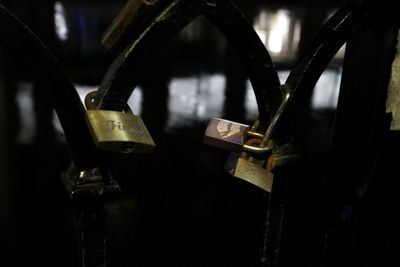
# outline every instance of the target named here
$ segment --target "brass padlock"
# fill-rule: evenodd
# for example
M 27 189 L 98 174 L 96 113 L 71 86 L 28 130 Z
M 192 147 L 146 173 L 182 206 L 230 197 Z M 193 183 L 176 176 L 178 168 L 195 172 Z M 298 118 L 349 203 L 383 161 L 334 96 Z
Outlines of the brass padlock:
M 204 143 L 216 147 L 228 150 L 232 152 L 229 157 L 224 167 L 226 171 L 235 177 L 246 181 L 270 193 L 271 191 L 273 179 L 273 175 L 270 171 L 263 167 L 266 160 L 258 160 L 248 155 L 248 152 L 243 152 L 246 147 L 245 145 L 251 145 L 260 144 L 265 135 L 257 132 L 258 122 L 251 126 L 227 120 L 217 118 L 213 118 L 208 125 L 203 140 Z M 251 138 L 248 140 L 245 138 Z
M 140 117 L 130 112 L 126 113 L 115 111 L 94 109 L 90 110 L 87 110 L 85 118 L 97 148 L 111 152 L 128 153 L 151 153 L 155 148 L 155 144 L 145 125 Z
M 233 176 L 251 183 L 259 187 L 268 192 L 271 192 L 273 180 L 273 175 L 271 171 L 272 167 L 268 165 L 268 159 L 271 159 L 272 145 L 272 141 L 270 141 L 267 146 L 269 149 L 269 153 L 265 155 L 255 154 L 248 152 L 242 152 L 236 163 L 236 166 L 233 173 Z M 258 145 L 262 143 L 262 139 L 258 138 L 251 138 L 246 140 L 244 145 Z
M 252 158 L 247 158 L 241 157 L 241 155 L 237 153 L 231 153 L 224 167 L 224 169 L 234 177 L 243 180 L 252 184 L 268 192 L 271 192 L 273 180 L 273 175 L 267 166 L 264 167 L 260 166 L 265 163 L 262 161 L 256 160 Z
M 249 158 L 245 159 L 246 158 L 239 157 L 237 160 L 235 170 L 234 168 L 233 176 L 246 181 L 268 192 L 271 192 L 273 181 L 273 174 L 267 169 L 262 167 L 259 162 L 255 163 L 250 160 Z

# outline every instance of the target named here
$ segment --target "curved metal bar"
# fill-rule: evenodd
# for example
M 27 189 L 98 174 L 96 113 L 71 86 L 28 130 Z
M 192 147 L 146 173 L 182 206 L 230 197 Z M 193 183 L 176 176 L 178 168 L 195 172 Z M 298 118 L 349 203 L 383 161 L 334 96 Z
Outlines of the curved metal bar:
M 189 23 L 202 14 L 214 24 L 226 37 L 236 50 L 247 68 L 256 97 L 259 110 L 260 121 L 266 128 L 282 97 L 279 87 L 280 83 L 278 76 L 271 59 L 263 44 L 254 30 L 237 8 L 231 1 L 217 1 L 199 0 L 195 1 L 175 0 L 168 6 L 152 21 L 151 25 L 122 52 L 113 63 L 102 82 L 95 99 L 96 108 L 116 110 L 122 110 L 125 105 L 141 75 L 146 70 L 142 67 L 149 64 L 150 53 L 162 46 L 165 40 L 170 38 L 179 32 Z
M 66 139 L 69 145 L 73 161 L 77 168 L 84 169 L 95 166 L 95 147 L 84 119 L 85 109 L 74 87 L 67 77 L 64 70 L 52 54 L 32 31 L 15 16 L 3 6 L 0 3 L 0 42 L 22 59 L 33 71 L 43 85 L 50 100 L 53 104 L 65 133 Z
M 180 32 L 189 23 L 199 16 L 199 1 L 187 1 L 173 0 L 152 22 L 148 27 L 121 52 L 113 62 L 104 77 L 93 101 L 95 107 L 101 109 L 121 111 L 126 108 L 126 104 L 131 94 L 138 82 L 142 74 L 146 71 L 144 63 L 147 63 L 147 67 L 153 52 L 164 45 L 164 41 Z
M 275 141 L 286 138 L 293 134 L 296 123 L 300 117 L 308 107 L 307 103 L 319 78 L 326 67 L 337 52 L 346 42 L 352 33 L 353 33 L 362 26 L 363 11 L 360 5 L 350 3 L 345 5 L 335 13 L 335 14 L 323 27 L 313 40 L 305 51 L 285 82 L 285 86 L 288 90 L 288 100 L 283 108 L 276 121 L 281 121 L 276 127 L 276 131 L 272 134 Z
M 350 2 L 337 11 L 332 18 L 329 19 L 300 56 L 297 63 L 287 79 L 284 85 L 281 86 L 283 95 L 283 98 L 263 137 L 260 147 L 257 148 L 258 153 L 263 153 L 269 149 L 265 145 L 272 138 L 282 144 L 285 138 L 290 138 L 299 117 L 307 107 L 308 100 L 311 95 L 316 83 L 330 61 L 338 51 L 346 42 L 350 35 L 358 29 L 362 24 L 366 8 L 358 3 Z M 274 133 L 279 131 L 279 134 Z
M 147 28 L 149 23 L 167 6 L 174 0 L 127 0 L 127 2 L 118 15 L 114 19 L 111 25 L 107 28 L 102 37 L 102 43 L 104 47 L 112 51 L 119 52 L 129 45 L 132 40 L 136 38 Z
M 260 124 L 257 130 L 261 132 L 266 130 L 279 106 L 279 103 L 282 101 L 283 95 L 280 89 L 280 82 L 277 73 L 270 56 L 264 45 L 260 40 L 253 27 L 235 5 L 230 1 L 221 1 L 216 1 L 216 5 L 209 8 L 204 11 L 204 16 L 212 22 L 220 31 L 224 35 L 240 57 L 245 66 L 253 88 L 256 98 L 259 114 L 259 120 Z
M 336 12 L 334 16 L 326 23 L 307 48 L 290 74 L 284 86 L 287 92 L 286 101 L 283 101 L 279 112 L 276 113 L 276 118 L 274 119 L 275 129 L 265 135 L 263 142 L 267 142 L 269 138 L 273 138 L 275 144 L 279 144 L 274 149 L 285 151 L 285 154 L 290 155 L 292 149 L 286 150 L 282 148 L 291 143 L 291 139 L 294 135 L 297 126 L 298 118 L 303 114 L 307 107 L 308 100 L 311 95 L 316 83 L 324 70 L 339 49 L 344 45 L 351 35 L 365 23 L 364 11 L 362 6 L 352 3 L 348 3 Z M 266 223 L 264 241 L 260 259 L 261 266 L 275 266 L 279 260 L 282 229 L 282 222 L 284 214 L 285 199 L 284 194 L 285 187 L 283 179 L 277 179 L 278 184 L 274 185 L 271 195 L 271 199 Z

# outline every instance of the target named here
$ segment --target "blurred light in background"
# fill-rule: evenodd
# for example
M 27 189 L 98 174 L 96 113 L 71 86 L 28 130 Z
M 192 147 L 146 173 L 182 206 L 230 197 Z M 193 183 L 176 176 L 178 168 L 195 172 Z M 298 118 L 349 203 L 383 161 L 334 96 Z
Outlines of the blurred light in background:
M 257 119 L 258 115 L 258 111 L 257 104 L 253 88 L 249 80 L 247 82 L 246 92 L 245 107 L 246 113 L 245 119 L 251 121 Z M 289 70 L 280 70 L 282 71 L 278 71 L 278 76 L 281 83 L 281 84 L 284 83 L 288 76 L 290 72 Z
M 66 13 L 62 2 L 58 1 L 54 3 L 54 21 L 56 33 L 57 37 L 62 41 L 67 41 L 69 37 L 69 30 L 67 26 L 66 17 Z
M 190 126 L 194 122 L 201 122 L 206 121 L 213 117 L 222 117 L 224 106 L 226 77 L 221 74 L 212 74 L 187 77 L 181 77 L 173 78 L 169 84 L 168 113 L 167 129 L 181 128 L 186 126 Z M 319 109 L 335 109 L 337 104 L 341 77 L 341 70 L 335 70 L 329 69 L 322 74 L 314 90 L 312 98 L 312 108 L 316 110 Z M 17 96 L 21 125 L 17 140 L 20 143 L 32 143 L 36 131 L 34 105 L 32 95 L 32 83 L 20 83 Z M 245 116 L 246 120 L 255 120 L 258 115 L 257 105 L 252 87 L 249 81 L 247 83 L 246 95 L 244 100 L 246 113 Z M 136 88 L 128 102 L 134 113 L 140 116 L 142 107 L 142 88 Z M 97 90 L 98 86 L 75 85 L 82 101 L 89 92 Z M 60 123 L 54 112 L 53 123 L 57 133 L 57 140 L 62 141 L 64 140 Z M 282 84 L 289 75 L 289 70 L 277 71 Z
M 33 84 L 26 82 L 22 82 L 18 84 L 17 89 L 16 100 L 19 110 L 19 117 L 20 115 L 19 122 L 20 122 L 18 134 L 16 138 L 16 142 L 21 143 L 33 143 L 33 139 L 36 133 L 36 121 L 34 109 L 33 96 Z
M 255 17 L 253 27 L 266 47 L 274 62 L 285 62 L 292 61 L 296 57 L 301 34 L 301 21 L 297 17 L 300 11 L 293 12 L 286 9 L 271 10 L 261 9 Z
M 269 18 L 269 14 L 267 11 L 263 10 L 261 10 L 259 14 L 256 16 L 253 27 L 261 40 L 264 44 L 265 45 L 266 44 L 268 39 L 268 35 L 269 25 L 268 26 Z
M 315 110 L 322 109 L 336 109 L 339 93 L 341 77 L 341 70 L 336 70 L 330 69 L 323 72 L 314 89 L 312 97 L 312 103 L 311 108 Z M 255 120 L 258 115 L 257 105 L 253 89 L 250 82 L 248 80 L 247 84 L 246 95 L 245 107 L 246 111 L 246 120 Z M 278 71 L 278 75 L 280 79 L 281 83 L 284 83 L 288 76 L 290 72 L 288 69 L 283 71 Z
M 210 117 L 221 116 L 223 111 L 224 95 L 226 79 L 222 74 L 214 74 L 212 75 L 204 75 L 182 78 L 176 78 L 172 79 L 169 85 L 169 104 L 168 102 L 169 115 L 167 127 L 170 128 L 182 127 L 186 125 L 190 125 L 193 120 L 198 121 L 208 120 Z
M 165 101 L 168 108 L 168 118 L 166 128 L 169 129 L 190 126 L 195 122 L 201 122 L 206 121 L 213 117 L 223 117 L 224 108 L 226 79 L 223 70 L 217 70 L 210 74 L 197 74 L 194 68 L 193 74 L 188 73 L 184 76 L 172 77 L 169 84 L 169 96 Z M 283 69 L 278 71 L 280 80 L 283 84 L 289 74 L 289 69 L 297 56 L 301 35 L 305 9 L 301 7 L 296 7 L 289 9 L 275 9 L 266 7 L 258 11 L 254 19 L 254 28 L 271 55 L 273 62 Z M 54 16 L 57 38 L 67 45 L 72 58 L 76 51 L 81 51 L 83 58 L 98 57 L 96 53 L 102 51 L 99 43 L 93 37 L 101 34 L 99 28 L 106 28 L 100 25 L 107 24 L 101 18 L 109 16 L 110 11 L 117 8 L 108 3 L 99 7 L 85 6 L 72 2 L 64 5 L 61 1 L 55 1 L 54 6 Z M 225 57 L 226 41 L 205 19 L 198 19 L 186 27 L 181 33 L 179 42 L 186 43 L 191 47 L 198 45 L 197 50 L 212 46 L 218 54 L 208 53 L 213 60 L 217 55 Z M 314 90 L 312 104 L 312 109 L 335 109 L 337 104 L 341 73 L 340 68 L 345 48 L 343 47 L 335 57 L 337 63 L 334 68 L 327 69 L 322 75 Z M 18 89 L 17 100 L 20 111 L 21 127 L 16 141 L 24 143 L 32 142 L 35 135 L 36 125 L 31 83 L 21 83 Z M 246 94 L 244 100 L 246 120 L 250 121 L 256 119 L 258 114 L 255 98 L 250 82 L 247 82 Z M 129 101 L 129 105 L 137 115 L 141 115 L 143 94 L 141 88 L 136 88 Z M 88 92 L 97 90 L 98 86 L 89 86 L 77 83 L 76 87 L 82 101 Z M 63 140 L 62 129 L 56 115 L 53 115 L 53 123 L 57 133 L 57 140 Z M 80 32 L 68 31 L 71 25 L 79 26 Z M 327 19 L 335 11 L 327 12 Z M 68 13 L 68 19 L 66 15 L 66 9 Z M 74 42 L 76 38 L 80 42 Z M 182 47 L 178 46 L 180 52 Z M 190 54 L 193 50 L 188 50 Z
M 312 108 L 317 109 L 336 109 L 338 101 L 339 92 L 341 80 L 341 69 L 337 70 L 329 70 L 324 72 L 315 87 L 312 98 Z
M 268 38 L 267 44 L 267 48 L 271 53 L 278 54 L 282 52 L 285 41 L 288 39 L 289 28 L 289 24 L 290 20 L 289 19 L 288 12 L 285 10 L 279 10 L 271 19 L 271 25 Z

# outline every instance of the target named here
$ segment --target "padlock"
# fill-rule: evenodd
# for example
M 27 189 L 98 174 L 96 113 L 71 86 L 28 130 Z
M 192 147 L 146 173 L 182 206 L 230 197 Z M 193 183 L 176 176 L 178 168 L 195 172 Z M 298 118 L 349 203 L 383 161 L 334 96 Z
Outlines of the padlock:
M 203 138 L 203 142 L 206 144 L 231 151 L 240 153 L 243 143 L 244 131 L 250 127 L 247 125 L 223 119 L 213 118 L 209 123 Z
M 252 127 L 247 125 L 227 120 L 217 118 L 213 118 L 210 122 L 206 130 L 203 140 L 204 143 L 209 145 L 228 150 L 232 152 L 229 157 L 224 167 L 226 171 L 235 177 L 249 182 L 266 191 L 271 192 L 273 178 L 273 174 L 263 166 L 266 161 L 266 155 L 262 161 L 254 158 L 255 157 L 248 156 L 248 152 L 243 152 L 245 148 L 261 143 L 264 135 L 257 132 L 258 122 L 256 121 Z
M 240 155 L 239 153 L 231 152 L 224 166 L 224 168 L 230 175 L 234 176 L 234 173 L 236 168 L 237 162 L 240 157 Z
M 131 112 L 126 113 L 115 111 L 93 109 L 91 110 L 87 110 L 85 118 L 97 148 L 111 152 L 128 153 L 151 153 L 155 148 L 155 144 L 151 136 L 141 118 L 135 115 Z
M 243 180 L 252 184 L 268 192 L 271 192 L 273 180 L 273 174 L 267 166 L 263 167 L 264 161 L 251 158 L 247 158 L 241 157 L 241 155 L 233 152 L 230 155 L 224 167 L 224 169 L 234 177 Z
M 250 161 L 252 160 L 249 158 L 238 157 L 235 168 L 233 174 L 234 177 L 241 179 L 250 183 L 268 192 L 271 192 L 273 181 L 273 175 L 271 171 L 260 166 L 260 162 L 255 163 Z
M 233 173 L 233 176 L 251 183 L 268 192 L 271 192 L 273 180 L 273 175 L 271 171 L 272 168 L 267 163 L 271 157 L 272 149 L 272 140 L 268 144 L 268 154 L 255 154 L 247 151 L 242 152 L 236 163 L 236 166 Z M 244 145 L 256 146 L 262 143 L 262 138 L 250 138 L 246 140 Z

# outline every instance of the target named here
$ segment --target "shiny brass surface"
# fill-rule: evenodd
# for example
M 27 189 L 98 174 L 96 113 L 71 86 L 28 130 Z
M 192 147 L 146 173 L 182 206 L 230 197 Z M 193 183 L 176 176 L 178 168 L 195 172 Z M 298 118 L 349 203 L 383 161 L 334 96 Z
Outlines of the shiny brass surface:
M 256 131 L 258 122 L 256 122 L 254 126 L 246 131 L 245 134 L 250 137 L 259 138 L 261 142 L 254 144 L 244 144 L 242 147 L 243 151 L 244 151 L 256 154 L 267 154 L 271 152 L 272 148 L 271 144 L 273 136 L 278 124 L 282 117 L 283 113 L 289 102 L 293 94 L 290 91 L 290 87 L 286 85 L 281 85 L 281 89 L 283 96 L 283 100 L 280 105 L 277 111 L 274 115 L 266 131 L 262 134 Z
M 244 144 L 242 147 L 243 151 L 245 151 L 257 154 L 263 154 L 270 153 L 272 151 L 272 147 L 268 146 L 262 147 L 258 145 L 252 145 Z
M 260 138 L 260 139 L 264 137 L 264 134 L 258 132 L 252 129 L 248 129 L 250 130 L 246 130 L 245 133 L 247 135 L 250 137 L 256 138 Z
M 234 177 L 244 180 L 268 192 L 271 192 L 273 181 L 273 174 L 268 170 L 263 168 L 257 164 L 249 161 L 250 160 L 239 157 L 236 164 L 236 167 L 233 174 Z
M 115 111 L 99 110 L 88 110 L 85 117 L 91 133 L 97 148 L 111 152 L 126 153 L 151 153 L 155 148 L 155 144 L 146 127 L 141 118 L 130 113 L 124 113 Z

